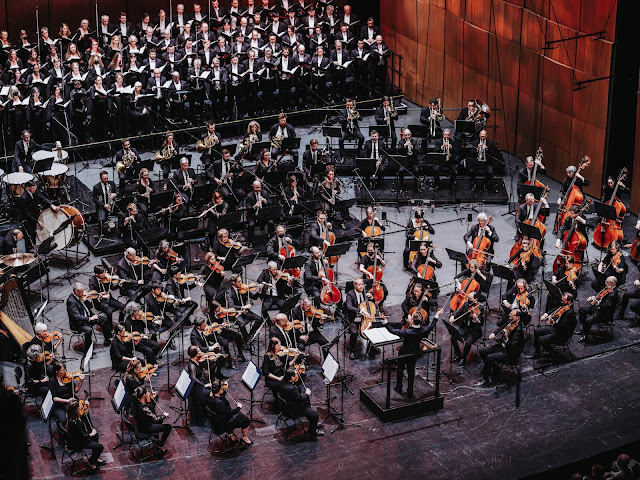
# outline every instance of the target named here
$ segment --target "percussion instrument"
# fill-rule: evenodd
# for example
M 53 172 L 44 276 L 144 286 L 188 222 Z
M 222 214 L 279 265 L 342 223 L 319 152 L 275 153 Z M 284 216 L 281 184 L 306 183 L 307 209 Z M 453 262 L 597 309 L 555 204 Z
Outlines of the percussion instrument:
M 66 164 L 68 160 L 69 155 L 66 150 L 56 151 L 38 150 L 31 155 L 34 162 L 53 158 L 54 163 L 61 163 Z
M 70 168 L 68 166 L 60 163 L 53 163 L 50 170 L 43 171 L 42 173 L 44 188 L 49 189 L 56 190 L 61 189 L 64 185 L 66 181 L 67 172 Z
M 60 205 L 57 212 L 53 212 L 50 208 L 44 209 L 37 220 L 44 225 L 44 228 L 37 226 L 36 234 L 41 243 L 42 242 L 53 235 L 53 242 L 57 244 L 56 250 L 61 250 L 65 248 L 75 246 L 84 237 L 86 226 L 84 218 L 78 209 L 69 205 Z M 60 232 L 53 234 L 59 227 L 63 227 Z
M 33 254 L 29 253 L 16 253 L 7 255 L 2 259 L 2 263 L 10 267 L 17 267 L 30 264 L 30 263 L 34 262 L 36 258 Z
M 20 197 L 25 190 L 24 185 L 28 182 L 34 179 L 34 177 L 32 174 L 25 172 L 13 172 L 15 173 L 6 174 L 3 179 L 8 186 L 12 196 L 15 197 Z

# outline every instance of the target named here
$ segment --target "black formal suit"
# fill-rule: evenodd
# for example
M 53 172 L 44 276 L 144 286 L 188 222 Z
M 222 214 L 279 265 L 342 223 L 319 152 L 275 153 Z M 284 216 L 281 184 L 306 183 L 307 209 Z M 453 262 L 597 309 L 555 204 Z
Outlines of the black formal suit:
M 420 190 L 420 183 L 418 178 L 420 171 L 420 162 L 418 156 L 418 141 L 414 138 L 412 138 L 408 141 L 404 139 L 399 146 L 398 153 L 408 158 L 408 166 L 409 173 L 413 175 L 414 179 L 413 186 L 415 192 Z M 403 189 L 405 170 L 403 167 L 397 165 L 399 182 L 398 189 Z
M 485 320 L 484 306 L 478 302 L 477 306 L 481 312 L 477 316 L 477 321 L 473 316 L 471 312 L 472 305 L 466 301 L 460 308 L 451 314 L 456 321 L 455 323 L 458 327 L 458 332 L 464 340 L 464 346 L 461 352 L 458 341 L 451 337 L 452 345 L 457 358 L 460 358 L 464 364 L 473 344 L 482 337 L 482 326 Z
M 275 309 L 280 310 L 284 304 L 285 300 L 292 294 L 293 290 L 291 286 L 287 285 L 286 281 L 281 279 L 276 282 L 274 276 L 273 278 L 268 269 L 263 269 L 257 280 L 258 285 L 264 283 L 273 285 L 275 282 L 275 287 L 270 287 L 267 285 L 263 285 L 261 295 L 262 305 L 261 310 L 262 318 L 267 321 L 268 325 L 271 325 L 271 322 L 268 311 Z
M 374 25 L 372 28 L 372 32 L 370 34 L 368 25 L 365 25 L 360 28 L 360 33 L 359 38 L 366 41 L 366 40 L 370 40 L 374 41 L 376 36 L 380 34 L 380 29 L 379 27 Z
M 90 291 L 94 290 L 100 293 L 107 292 L 109 293 L 109 298 L 103 298 L 100 300 L 94 300 L 93 303 L 95 309 L 107 315 L 107 318 L 111 319 L 114 312 L 122 312 L 124 308 L 124 304 L 115 299 L 113 295 L 118 286 L 109 288 L 110 284 L 99 281 L 95 275 L 92 275 L 88 281 L 88 286 Z
M 293 329 L 286 331 L 275 324 L 270 327 L 269 332 L 269 337 L 274 339 L 274 337 L 279 339 L 282 346 L 286 348 L 297 348 L 302 351 L 304 351 L 306 346 L 305 342 L 300 339 L 301 333 L 297 329 Z
M 160 439 L 158 443 L 158 447 L 162 447 L 166 441 L 172 429 L 172 425 L 162 423 L 165 417 L 156 415 L 155 408 L 153 403 L 143 404 L 136 401 L 134 403 L 135 407 L 134 414 L 136 421 L 136 428 L 141 432 L 150 436 L 153 435 L 160 434 Z
M 69 446 L 73 451 L 90 450 L 92 451 L 91 455 L 88 460 L 90 465 L 95 465 L 104 449 L 103 445 L 99 444 L 99 436 L 97 433 L 91 437 L 91 429 L 85 422 L 82 417 L 73 419 L 69 418 L 67 426 L 70 442 Z
M 320 236 L 324 232 L 326 235 L 330 230 L 326 228 L 326 223 L 323 224 L 323 228 L 317 221 L 311 226 L 309 238 L 311 246 L 316 246 L 321 248 L 325 240 Z
M 25 172 L 30 173 L 32 172 L 32 157 L 34 152 L 41 150 L 45 147 L 37 143 L 31 138 L 25 153 L 24 142 L 21 138 L 15 143 L 14 152 L 14 156 L 12 164 L 11 172 L 17 172 L 21 166 Z
M 312 319 L 306 316 L 299 304 L 291 310 L 290 320 L 299 320 L 304 323 L 304 327 L 302 330 L 302 336 L 306 335 L 309 337 L 305 342 L 305 348 L 315 343 L 319 344 L 322 349 L 323 360 L 325 358 L 329 350 L 328 346 L 329 342 L 321 333 L 320 328 L 322 324 L 320 320 L 314 316 Z
M 346 320 L 350 323 L 349 348 L 350 352 L 354 354 L 359 333 L 359 329 L 361 321 L 359 305 L 363 302 L 371 300 L 366 297 L 366 289 L 358 295 L 354 289 L 347 294 L 345 299 L 343 312 Z
M 14 229 L 10 229 L 2 239 L 1 252 L 2 255 L 6 255 L 11 254 L 15 252 L 17 248 L 17 242 L 13 234 Z
M 154 334 L 159 334 L 169 329 L 174 323 L 174 316 L 172 312 L 168 312 L 164 303 L 159 302 L 152 292 L 148 292 L 141 300 L 144 305 L 147 312 L 151 312 L 155 317 L 162 317 L 162 323 L 159 325 L 153 322 L 149 322 L 148 325 L 149 331 Z
M 504 315 L 502 320 L 498 321 L 497 325 L 502 327 L 508 323 L 508 316 L 513 307 L 521 312 L 520 318 L 521 323 L 526 327 L 531 320 L 531 313 L 534 309 L 536 304 L 536 298 L 530 294 L 526 295 L 530 303 L 528 308 L 522 308 L 517 300 L 517 285 L 514 285 L 507 290 L 501 297 L 501 301 L 505 301 L 506 300 L 511 306 L 507 307 L 501 302 L 501 305 Z
M 375 121 L 377 125 L 384 125 L 385 127 L 382 133 L 386 135 L 390 132 L 391 144 L 391 150 L 395 151 L 396 146 L 397 142 L 397 135 L 395 129 L 395 120 L 389 116 L 389 125 L 385 118 L 388 115 L 384 108 L 381 104 L 380 106 L 376 107 L 374 114 Z
M 122 294 L 128 297 L 139 289 L 138 280 L 143 280 L 141 274 L 145 272 L 141 271 L 142 266 L 137 266 L 131 265 L 124 257 L 116 264 L 116 274 L 122 279 L 128 281 L 120 287 Z M 150 270 L 149 268 L 145 268 L 145 271 Z
M 364 143 L 364 137 L 360 131 L 359 122 L 357 119 L 353 119 L 352 123 L 353 127 L 353 133 L 349 129 L 349 120 L 348 122 L 349 113 L 346 108 L 340 110 L 338 116 L 342 129 L 342 136 L 339 142 L 340 154 L 343 158 L 345 154 L 344 149 L 344 141 L 348 139 L 356 139 L 358 142 L 356 156 L 359 155 Z
M 318 263 L 311 256 L 306 262 L 304 266 L 304 289 L 308 296 L 314 300 L 316 306 L 320 306 L 320 295 L 323 285 L 319 274 Z
M 188 179 L 193 179 L 194 183 L 189 182 L 185 177 L 184 171 L 180 168 L 174 172 L 171 178 L 172 183 L 170 182 L 171 185 L 174 189 L 177 188 L 179 192 L 186 196 L 186 200 L 188 201 L 192 194 L 193 190 L 193 186 L 198 185 L 198 179 L 193 168 L 189 167 L 186 172 Z M 192 186 L 190 187 L 184 188 L 189 184 Z
M 37 189 L 33 196 L 26 188 L 20 197 L 18 204 L 19 205 L 25 232 L 25 245 L 27 250 L 29 250 L 35 245 L 36 237 L 36 228 L 40 213 L 45 209 L 50 207 L 51 203 L 47 197 L 43 195 L 41 191 Z
M 502 364 L 509 363 L 514 365 L 518 364 L 521 353 L 524 346 L 525 340 L 524 332 L 521 320 L 510 334 L 507 342 L 497 342 L 493 344 L 479 349 L 479 353 L 484 362 L 483 368 L 481 372 L 485 381 L 490 376 L 497 380 L 499 376 Z M 493 333 L 498 334 L 504 327 L 500 327 Z
M 257 202 L 257 196 L 255 191 L 252 191 L 246 196 L 245 201 L 247 217 L 247 241 L 251 244 L 254 240 L 254 236 L 255 228 L 258 222 L 258 218 L 260 217 L 260 212 L 263 208 L 271 206 L 272 204 L 267 193 L 263 191 L 260 192 L 260 196 L 267 202 L 262 202 L 261 207 L 257 210 L 253 207 Z M 274 227 L 274 219 L 269 219 L 265 222 L 261 222 L 262 225 L 266 224 L 268 227 L 268 232 L 272 234 Z
M 112 326 L 110 318 L 103 314 L 98 314 L 98 319 L 90 319 L 93 315 L 91 311 L 92 305 L 88 302 L 83 302 L 72 293 L 67 299 L 66 304 L 70 328 L 75 331 L 84 332 L 84 348 L 87 349 L 91 342 L 92 331 L 94 325 L 100 325 L 107 345 L 110 343 Z
M 606 295 L 598 304 L 592 305 L 587 302 L 579 308 L 579 320 L 582 326 L 582 330 L 585 341 L 588 341 L 591 328 L 593 324 L 598 324 L 611 321 L 618 303 L 618 288 L 613 288 L 611 292 Z
M 126 24 L 118 23 L 115 28 L 118 30 L 118 34 L 124 39 L 126 39 L 130 36 L 135 34 L 136 33 L 134 28 L 132 24 L 128 22 L 124 23 Z
M 127 179 L 132 179 L 136 170 L 135 167 L 136 163 L 138 163 L 140 159 L 137 149 L 131 147 L 127 150 L 130 151 L 134 154 L 134 160 L 132 166 L 126 169 L 124 173 L 119 174 L 119 187 L 120 191 L 124 191 L 125 185 Z M 124 149 L 120 149 L 116 154 L 116 163 L 121 161 L 125 153 Z
M 309 422 L 309 436 L 315 439 L 319 416 L 317 412 L 310 407 L 310 399 L 306 392 L 302 391 L 300 386 L 290 382 L 281 383 L 279 390 L 279 394 L 286 403 L 290 414 L 294 416 L 305 416 Z
M 117 336 L 113 341 L 110 347 L 110 355 L 112 366 L 112 368 L 118 372 L 125 372 L 130 361 L 123 359 L 126 358 L 134 358 L 135 356 L 133 349 L 133 341 L 126 342 L 122 342 Z
M 240 407 L 238 407 L 231 409 L 229 402 L 225 397 L 216 395 L 210 401 L 210 408 L 216 414 L 213 418 L 214 425 L 218 428 L 228 431 L 238 428 L 243 429 L 249 427 L 251 421 L 247 416 L 240 412 Z
M 108 187 L 106 195 L 103 186 L 102 182 L 97 183 L 92 190 L 93 199 L 98 216 L 100 221 L 104 223 L 109 215 L 115 215 L 115 212 L 113 210 L 110 212 L 105 209 L 105 205 L 109 204 L 109 194 L 117 194 L 116 184 L 112 181 L 108 181 Z
M 615 276 L 617 280 L 617 285 L 620 286 L 625 283 L 628 271 L 628 265 L 625 259 L 625 256 L 621 254 L 618 266 L 617 268 L 622 269 L 622 272 L 618 272 L 613 264 L 613 255 L 608 251 L 602 260 L 602 264 L 606 267 L 602 275 L 597 277 L 591 282 L 591 286 L 594 291 L 598 292 L 604 288 L 605 284 L 605 279 L 610 276 Z
M 249 310 L 245 310 L 241 315 L 236 316 L 237 322 L 239 324 L 241 333 L 245 342 L 248 342 L 253 335 L 261 325 L 261 317 Z M 231 287 L 226 290 L 226 306 L 235 308 L 238 310 L 249 302 L 249 294 L 242 294 L 235 287 Z M 251 326 L 250 332 L 247 331 L 247 325 Z
M 484 173 L 486 178 L 485 180 L 486 184 L 490 185 L 494 175 L 493 164 L 496 160 L 493 159 L 498 158 L 493 142 L 487 139 L 486 142 L 486 148 L 484 157 L 480 157 L 477 152 L 480 142 L 479 138 L 473 141 L 474 153 L 474 157 L 466 160 L 466 167 L 470 174 L 473 187 L 474 188 L 477 183 L 476 174 L 478 172 Z M 484 160 L 480 160 L 477 158 L 484 158 Z
M 363 153 L 362 151 L 363 158 L 370 158 L 377 161 L 380 160 L 381 162 L 378 168 L 377 174 L 375 174 L 375 162 L 373 163 L 374 175 L 369 176 L 363 175 L 363 179 L 375 182 L 375 187 L 378 188 L 383 187 L 385 170 L 388 166 L 388 158 L 384 147 L 381 143 L 380 139 L 375 143 L 369 139 L 364 144 Z
M 564 345 L 573 334 L 578 321 L 572 304 L 569 310 L 562 314 L 555 324 L 551 325 L 545 325 L 538 327 L 534 330 L 534 348 L 536 354 L 540 354 L 540 347 L 549 352 L 553 352 L 553 345 Z M 553 313 L 553 311 L 547 313 Z
M 541 264 L 541 258 L 532 253 L 531 253 L 528 261 L 523 264 L 520 260 L 520 256 L 524 251 L 521 247 L 514 255 L 509 258 L 508 263 L 517 262 L 517 267 L 514 273 L 515 275 L 515 279 L 525 279 L 529 283 L 533 281 L 538 272 L 538 270 Z
M 438 317 L 434 317 L 430 325 L 417 328 L 411 327 L 403 329 L 396 329 L 386 326 L 390 332 L 402 338 L 403 342 L 399 351 L 400 356 L 404 355 L 419 354 L 421 351 L 421 340 L 429 335 L 437 323 Z M 419 356 L 415 356 L 398 361 L 396 384 L 396 390 L 400 391 L 402 390 L 404 371 L 406 367 L 408 378 L 407 395 L 413 396 L 413 390 L 415 374 L 415 366 Z

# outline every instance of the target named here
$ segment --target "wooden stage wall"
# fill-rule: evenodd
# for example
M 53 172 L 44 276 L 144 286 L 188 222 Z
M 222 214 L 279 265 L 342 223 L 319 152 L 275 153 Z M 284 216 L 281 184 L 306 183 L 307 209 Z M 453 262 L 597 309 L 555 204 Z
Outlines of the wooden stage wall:
M 577 163 L 584 154 L 591 156 L 592 164 L 585 174 L 592 182 L 586 192 L 599 197 L 602 184 L 609 88 L 609 80 L 596 82 L 579 91 L 573 91 L 575 82 L 609 76 L 616 17 L 617 0 L 381 0 L 381 31 L 390 48 L 403 56 L 402 89 L 408 99 L 425 106 L 430 97 L 441 97 L 444 108 L 461 108 L 469 98 L 481 98 L 498 111 L 493 112 L 497 128 L 488 134 L 505 150 L 525 157 L 542 145 L 548 175 L 556 179 L 564 179 L 566 166 Z M 554 49 L 544 50 L 545 42 L 606 30 L 603 40 L 593 40 L 589 37 L 557 43 Z M 451 111 L 446 112 L 450 119 L 458 115 Z

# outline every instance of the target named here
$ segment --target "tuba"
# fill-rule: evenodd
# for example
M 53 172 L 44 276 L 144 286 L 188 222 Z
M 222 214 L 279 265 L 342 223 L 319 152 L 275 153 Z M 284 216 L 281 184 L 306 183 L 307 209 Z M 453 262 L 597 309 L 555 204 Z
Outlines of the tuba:
M 135 154 L 131 150 L 127 150 L 124 154 L 121 160 L 117 162 L 116 166 L 116 170 L 117 170 L 119 174 L 124 174 L 128 168 L 132 166 L 135 158 Z
M 212 135 L 208 135 L 202 140 L 198 140 L 196 143 L 196 152 L 201 153 L 212 148 L 214 146 L 218 144 L 219 142 L 218 136 L 214 134 Z
M 477 107 L 476 112 L 473 117 L 475 128 L 476 133 L 485 128 L 487 123 L 487 119 L 490 115 L 490 107 L 484 102 L 480 99 L 475 99 Z

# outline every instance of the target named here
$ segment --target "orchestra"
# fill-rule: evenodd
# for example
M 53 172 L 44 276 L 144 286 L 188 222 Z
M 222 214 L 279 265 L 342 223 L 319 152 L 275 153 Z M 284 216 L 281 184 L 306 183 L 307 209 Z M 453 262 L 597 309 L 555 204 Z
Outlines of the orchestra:
M 364 344 L 367 359 L 382 351 L 366 334 L 377 327 L 396 337 L 392 355 L 407 356 L 397 363 L 394 392 L 413 399 L 417 365 L 427 350 L 424 340 L 450 342 L 451 354 L 442 361 L 469 373 L 477 362 L 478 387 L 499 383 L 502 365 L 517 365 L 526 349 L 530 360 L 559 362 L 556 348 L 568 345 L 579 322 L 583 344 L 594 341 L 593 327 L 625 318 L 627 307 L 640 316 L 640 282 L 634 274 L 640 228 L 633 243 L 624 243 L 626 169 L 608 178 L 600 200 L 616 210 L 616 219 L 599 218 L 594 228 L 585 217 L 592 203 L 585 192 L 589 155 L 567 169 L 560 188 L 541 184 L 546 171 L 541 148 L 511 173 L 517 176 L 518 201 L 507 223 L 496 222 L 480 202 L 470 206 L 465 233 L 444 239 L 439 224 L 463 219 L 458 203 L 453 220 L 429 222 L 423 201 L 425 166 L 433 166 L 434 193 L 445 176 L 452 192 L 466 171 L 471 189 L 492 187 L 497 150 L 489 135 L 481 103 L 470 99 L 457 120 L 480 124 L 465 146 L 446 123 L 440 98 L 430 98 L 415 129 L 402 128 L 393 98 L 384 94 L 373 106 L 373 120 L 365 142 L 362 102 L 374 86 L 385 91 L 390 51 L 372 17 L 361 26 L 347 4 L 341 10 L 324 2 L 277 2 L 297 7 L 271 7 L 268 0 L 243 6 L 234 0 L 229 11 L 212 0 L 210 17 L 198 4 L 191 16 L 181 4 L 172 16 L 161 10 L 153 22 L 147 15 L 135 28 L 123 14 L 115 27 L 104 14 L 94 39 L 83 21 L 76 40 L 65 39 L 66 52 L 53 50 L 45 86 L 43 65 L 28 66 L 31 111 L 48 101 L 47 116 L 11 114 L 13 154 L 8 165 L 11 173 L 30 174 L 12 200 L 21 224 L 7 232 L 1 243 L 3 258 L 35 249 L 58 233 L 41 219 L 44 211 L 62 215 L 63 206 L 35 170 L 34 154 L 67 152 L 61 124 L 73 123 L 75 132 L 97 139 L 119 137 L 113 173 L 99 168 L 99 180 L 90 190 L 98 239 L 117 238 L 118 246 L 89 268 L 86 281 L 69 284 L 64 299 L 70 333 L 82 335 L 83 350 L 108 348 L 111 369 L 122 378 L 129 401 L 125 414 L 136 419 L 135 429 L 152 437 L 158 458 L 169 452 L 164 446 L 172 430 L 151 383 L 162 366 L 160 355 L 182 355 L 191 385 L 186 415 L 197 426 L 207 420 L 229 433 L 240 428 L 239 445 L 250 446 L 251 417 L 228 391 L 249 362 L 259 363 L 265 387 L 277 396 L 273 407 L 307 419 L 309 441 L 323 434 L 305 379 L 306 363 L 325 363 L 335 345 L 341 369 L 363 359 L 357 344 Z M 64 336 L 41 320 L 33 323 L 33 338 L 21 344 L 26 392 L 41 399 L 52 392 L 52 419 L 67 430 L 77 448 L 90 450 L 89 471 L 98 469 L 103 448 L 86 412 L 89 402 L 77 400 L 86 372 L 67 372 L 63 359 Z M 313 137 L 299 162 L 299 136 L 285 112 L 330 104 L 339 130 L 339 155 Z M 384 189 L 391 173 L 397 177 L 390 190 L 420 200 L 398 216 L 370 191 Z M 135 149 L 127 135 L 157 132 L 151 158 Z M 361 182 L 356 188 L 345 177 L 346 141 L 355 141 L 357 163 L 348 167 Z M 234 141 L 217 120 L 246 119 Z M 328 253 L 328 248 L 358 242 L 358 252 Z M 512 231 L 514 243 L 507 256 L 496 244 Z M 557 194 L 557 216 L 548 223 L 550 192 Z M 175 120 L 193 123 L 194 131 L 189 142 Z M 586 250 L 592 242 L 603 254 L 590 265 Z M 364 192 L 356 208 L 347 202 L 355 188 Z M 24 65 L 14 50 L 5 57 L 10 66 Z M 594 293 L 578 303 L 579 288 L 590 286 Z M 252 118 L 263 113 L 276 122 L 269 126 Z M 447 309 L 446 330 L 436 331 L 437 322 Z M 499 277 L 500 295 L 490 295 L 495 275 Z M 413 178 L 413 193 L 405 190 L 405 177 Z M 552 220 L 554 241 L 544 241 Z M 43 28 L 40 40 L 49 45 L 48 30 Z M 64 148 L 49 147 L 48 140 L 60 141 Z M 198 237 L 192 233 L 191 222 L 199 222 Z M 430 153 L 443 160 L 429 165 Z M 45 117 L 59 120 L 47 129 Z M 455 275 L 445 268 L 455 263 Z

